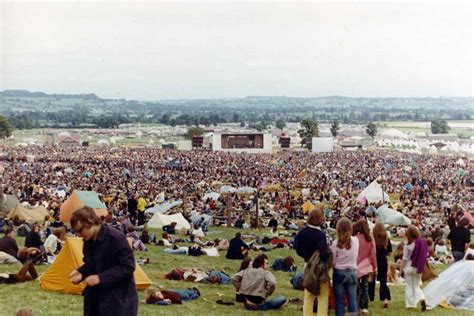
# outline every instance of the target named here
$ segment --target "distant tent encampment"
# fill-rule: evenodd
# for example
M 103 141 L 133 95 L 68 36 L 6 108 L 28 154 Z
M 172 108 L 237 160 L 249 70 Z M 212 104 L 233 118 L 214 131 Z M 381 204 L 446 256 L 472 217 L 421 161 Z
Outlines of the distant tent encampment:
M 40 278 L 40 287 L 45 290 L 56 291 L 73 294 L 81 294 L 85 286 L 83 283 L 76 285 L 70 282 L 69 278 L 69 274 L 83 264 L 83 255 L 82 250 L 83 246 L 83 242 L 82 238 L 74 237 L 67 237 L 65 242 L 60 252 L 55 260 L 52 264 Z M 138 264 L 135 265 L 134 278 L 138 290 L 144 290 L 151 285 L 151 281 Z
M 73 194 L 61 205 L 60 210 L 60 220 L 63 222 L 69 222 L 71 218 L 73 212 L 80 208 L 84 206 L 88 206 L 94 209 L 96 213 L 99 217 L 107 215 L 107 208 L 105 204 L 101 202 L 97 195 L 94 191 L 82 191 L 74 190 Z
M 176 222 L 177 224 L 176 229 L 182 229 L 180 228 L 190 229 L 191 227 L 190 223 L 185 219 L 181 213 L 179 213 L 171 215 L 166 215 L 158 213 L 155 213 L 148 223 L 149 224 L 147 224 L 149 228 L 162 228 L 163 226 L 171 224 L 172 222 Z

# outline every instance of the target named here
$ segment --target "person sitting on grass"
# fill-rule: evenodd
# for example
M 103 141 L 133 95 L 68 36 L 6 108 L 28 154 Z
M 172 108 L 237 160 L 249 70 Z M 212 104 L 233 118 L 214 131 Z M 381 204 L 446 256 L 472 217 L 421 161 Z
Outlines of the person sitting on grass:
M 176 230 L 177 222 L 172 222 L 168 225 L 166 225 L 162 227 L 163 231 L 169 234 L 176 234 Z
M 294 259 L 292 256 L 288 256 L 284 258 L 276 258 L 273 262 L 272 267 L 274 271 L 294 272 L 297 268 L 294 263 Z
M 147 304 L 163 305 L 180 304 L 184 302 L 196 299 L 200 297 L 200 291 L 196 287 L 179 290 L 174 289 L 166 290 L 160 287 L 159 289 L 151 287 L 147 290 L 146 303 Z
M 226 256 L 227 259 L 236 259 L 240 260 L 245 258 L 248 252 L 249 247 L 246 243 L 242 241 L 240 232 L 239 232 L 237 233 L 236 233 L 235 237 L 230 240 L 228 250 Z
M 268 300 L 268 297 L 275 291 L 276 285 L 276 278 L 270 271 L 266 270 L 268 263 L 267 255 L 261 254 L 252 261 L 252 266 L 237 273 L 233 276 L 233 283 L 239 295 L 245 298 L 245 302 L 244 305 L 247 310 L 262 310 L 277 309 L 284 305 L 287 301 L 286 297 L 281 295 Z

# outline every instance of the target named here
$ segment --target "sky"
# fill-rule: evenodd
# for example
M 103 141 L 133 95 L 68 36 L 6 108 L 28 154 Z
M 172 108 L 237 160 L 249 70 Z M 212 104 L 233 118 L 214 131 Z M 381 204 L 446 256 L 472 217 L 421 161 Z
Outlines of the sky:
M 99 97 L 144 100 L 268 96 L 313 97 L 335 95 L 358 97 L 404 97 L 473 96 L 473 5 L 469 3 L 352 2 L 344 3 L 300 2 L 198 2 L 86 2 L 70 1 L 42 2 L 0 1 L 0 89 L 22 89 L 52 93 L 96 93 Z

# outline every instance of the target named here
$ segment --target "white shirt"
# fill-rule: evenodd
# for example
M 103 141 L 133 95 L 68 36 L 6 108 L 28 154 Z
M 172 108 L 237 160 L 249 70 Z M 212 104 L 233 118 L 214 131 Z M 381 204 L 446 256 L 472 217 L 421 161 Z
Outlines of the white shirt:
M 58 238 L 58 237 L 53 234 L 50 234 L 46 239 L 44 243 L 44 246 L 48 254 L 54 255 L 55 252 L 57 248 Z

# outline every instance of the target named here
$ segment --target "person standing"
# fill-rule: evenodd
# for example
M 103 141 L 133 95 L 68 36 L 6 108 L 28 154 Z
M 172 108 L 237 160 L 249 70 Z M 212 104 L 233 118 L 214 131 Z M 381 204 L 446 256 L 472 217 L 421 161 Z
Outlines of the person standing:
M 469 219 L 465 217 L 459 221 L 459 225 L 453 228 L 449 233 L 448 238 L 451 242 L 452 253 L 454 258 L 456 262 L 463 259 L 466 251 L 471 240 L 470 233 L 469 229 L 467 228 L 469 225 Z
M 138 202 L 136 199 L 135 194 L 131 194 L 127 202 L 128 214 L 129 212 L 130 219 L 132 224 L 134 225 L 136 224 L 137 216 L 137 212 Z
M 361 219 L 355 223 L 353 227 L 353 235 L 359 240 L 359 248 L 357 260 L 357 271 L 358 283 L 357 294 L 358 304 L 362 314 L 369 314 L 368 308 L 369 298 L 368 287 L 369 279 L 372 280 L 377 270 L 376 251 L 376 245 L 371 235 L 367 220 Z
M 425 296 L 421 288 L 422 280 L 421 281 L 422 272 L 428 256 L 428 248 L 426 242 L 422 237 L 418 229 L 414 226 L 409 226 L 405 234 L 407 241 L 407 243 L 404 248 L 402 261 L 400 269 L 404 275 L 406 284 L 405 289 L 405 300 L 406 308 L 416 308 L 418 302 L 421 302 L 421 307 L 422 311 L 426 310 Z
M 352 236 L 352 225 L 349 219 L 344 217 L 337 222 L 336 229 L 337 239 L 332 243 L 331 247 L 333 254 L 333 264 L 334 268 L 333 277 L 333 283 L 335 296 L 336 310 L 336 316 L 343 316 L 345 312 L 344 303 L 344 297 L 347 296 L 348 302 L 348 308 L 350 313 L 354 313 L 358 311 L 357 296 L 357 260 L 359 249 L 359 242 L 358 238 Z
M 324 222 L 324 216 L 322 208 L 317 208 L 309 213 L 306 227 L 301 230 L 297 235 L 294 242 L 297 254 L 304 259 L 306 265 L 315 252 L 319 250 L 320 260 L 327 266 L 329 255 L 326 235 L 321 226 Z M 328 315 L 329 295 L 329 282 L 320 282 L 320 291 L 317 297 L 318 303 L 317 315 L 319 316 Z M 316 296 L 306 289 L 304 291 L 304 298 L 303 313 L 305 316 L 309 315 L 313 315 L 313 307 Z
M 388 237 L 386 229 L 382 223 L 376 223 L 372 231 L 376 246 L 377 271 L 377 278 L 380 282 L 379 295 L 380 300 L 384 302 L 383 304 L 383 308 L 388 308 L 388 303 L 391 299 L 391 294 L 388 286 L 387 285 L 388 263 L 388 256 L 390 256 L 392 252 L 392 245 Z M 369 296 L 371 301 L 373 301 L 375 296 L 375 277 L 369 284 Z
M 84 282 L 86 287 L 83 293 L 84 297 L 84 316 L 101 316 L 105 315 L 118 316 L 137 315 L 138 307 L 138 298 L 133 273 L 135 269 L 135 262 L 132 249 L 129 245 L 125 235 L 118 230 L 101 224 L 100 218 L 95 213 L 92 208 L 86 206 L 75 211 L 71 218 L 71 226 L 78 236 L 83 238 L 84 242 L 83 248 L 84 264 L 76 270 L 72 271 L 69 276 L 73 284 Z
M 145 222 L 145 210 L 147 206 L 147 202 L 145 198 L 142 196 L 141 195 L 138 199 L 137 204 L 138 223 L 139 226 L 143 225 Z

